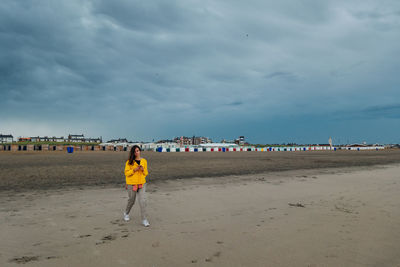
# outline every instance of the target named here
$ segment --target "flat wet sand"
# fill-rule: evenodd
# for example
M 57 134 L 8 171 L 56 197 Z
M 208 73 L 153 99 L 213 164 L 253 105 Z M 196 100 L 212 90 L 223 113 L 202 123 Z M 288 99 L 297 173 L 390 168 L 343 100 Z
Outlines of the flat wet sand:
M 271 152 L 219 152 L 167 153 L 143 152 L 142 156 L 148 160 L 150 173 L 147 180 L 154 182 L 173 179 L 183 179 L 197 177 L 219 177 L 233 175 L 243 175 L 298 170 L 368 166 L 383 164 L 400 163 L 400 149 L 372 151 L 327 151 Z M 128 152 L 99 151 L 77 152 L 70 154 L 63 152 L 8 152 L 2 151 L 0 155 L 0 191 L 8 190 L 17 191 L 29 191 L 39 189 L 51 189 L 100 185 L 105 186 L 122 186 L 125 181 L 123 171 L 125 162 L 128 156 Z
M 304 169 L 266 173 L 158 181 L 149 184 L 148 201 L 148 211 L 151 225 L 148 229 L 140 225 L 138 205 L 134 206 L 130 222 L 124 222 L 121 216 L 127 200 L 127 193 L 123 188 L 107 187 L 94 187 L 35 190 L 17 192 L 8 190 L 0 192 L 0 266 L 114 266 L 313 266 L 400 266 L 400 256 L 398 252 L 400 236 L 400 164 L 320 169 Z

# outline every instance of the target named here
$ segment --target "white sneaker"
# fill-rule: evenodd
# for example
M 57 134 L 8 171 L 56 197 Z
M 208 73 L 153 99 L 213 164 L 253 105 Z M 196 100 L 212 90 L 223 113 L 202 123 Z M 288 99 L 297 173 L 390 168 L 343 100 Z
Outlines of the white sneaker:
M 146 227 L 148 227 L 150 225 L 147 219 L 143 219 L 145 220 L 142 220 L 142 224 Z
M 125 221 L 129 221 L 130 219 L 129 214 L 126 214 L 124 211 L 124 219 Z

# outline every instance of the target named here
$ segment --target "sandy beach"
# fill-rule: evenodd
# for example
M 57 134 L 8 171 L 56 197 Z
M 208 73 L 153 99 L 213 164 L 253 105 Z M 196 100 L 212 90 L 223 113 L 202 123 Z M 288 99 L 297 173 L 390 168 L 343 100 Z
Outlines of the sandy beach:
M 233 152 L 161 153 L 145 151 L 142 155 L 149 161 L 149 174 L 148 179 L 153 182 L 172 179 L 207 178 L 211 177 L 216 178 L 234 175 L 248 175 L 295 170 L 301 170 L 331 168 L 356 167 L 400 163 L 400 149 L 388 149 L 379 151 L 318 151 L 296 152 Z M 129 152 L 99 151 L 101 152 L 80 152 L 69 154 L 62 152 L 0 152 L 0 191 L 11 190 L 20 192 L 25 191 L 55 189 L 80 188 L 98 186 L 123 186 L 125 180 L 123 171 Z
M 122 221 L 122 214 L 127 198 L 127 192 L 120 186 L 54 188 L 17 192 L 13 190 L 0 191 L 0 266 L 96 266 L 325 266 L 400 266 L 398 250 L 400 243 L 400 163 L 387 165 L 299 169 L 274 172 L 182 179 L 157 180 L 149 183 L 148 192 L 148 211 L 151 225 L 148 229 L 140 225 L 138 205 L 134 206 L 131 222 Z

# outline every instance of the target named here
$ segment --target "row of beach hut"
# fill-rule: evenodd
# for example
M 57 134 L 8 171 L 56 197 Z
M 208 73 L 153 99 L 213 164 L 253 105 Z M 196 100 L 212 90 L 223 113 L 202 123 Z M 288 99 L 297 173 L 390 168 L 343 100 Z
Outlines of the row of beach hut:
M 172 147 L 171 148 L 167 147 L 157 147 L 156 150 L 158 152 L 230 152 L 253 151 L 263 151 L 267 152 L 284 151 L 307 151 L 326 150 L 330 150 L 334 151 L 339 150 L 358 150 L 356 151 L 365 150 L 377 150 L 384 149 L 384 146 L 359 147 L 341 147 L 319 146 L 305 146 L 303 147 L 265 147 L 261 148 L 257 147 L 188 147 L 184 148 Z
M 5 145 L 0 145 L 0 151 L 56 151 L 110 151 L 126 151 L 129 149 L 125 146 L 110 146 L 92 145 L 94 146 L 86 145 L 48 145 L 44 144 L 40 145 L 27 144 L 29 145 L 11 144 Z
M 157 152 L 230 152 L 253 151 L 263 151 L 267 152 L 284 151 L 306 151 L 329 150 L 335 151 L 338 150 L 377 150 L 384 149 L 384 146 L 347 147 L 314 146 L 281 147 L 255 147 L 251 146 L 239 147 L 195 147 L 190 146 L 188 147 L 158 147 L 153 150 Z M 0 145 L 0 151 L 66 151 L 70 152 L 77 151 L 129 151 L 130 146 L 99 145 L 77 145 L 73 146 L 69 145 L 29 145 L 10 144 L 6 145 Z

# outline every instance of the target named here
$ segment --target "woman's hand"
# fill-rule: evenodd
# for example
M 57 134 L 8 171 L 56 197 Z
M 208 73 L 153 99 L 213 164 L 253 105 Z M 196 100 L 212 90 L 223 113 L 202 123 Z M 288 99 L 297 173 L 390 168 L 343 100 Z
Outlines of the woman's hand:
M 134 172 L 140 171 L 144 171 L 144 167 L 141 165 L 140 165 L 134 169 Z

